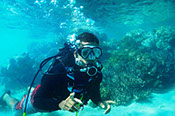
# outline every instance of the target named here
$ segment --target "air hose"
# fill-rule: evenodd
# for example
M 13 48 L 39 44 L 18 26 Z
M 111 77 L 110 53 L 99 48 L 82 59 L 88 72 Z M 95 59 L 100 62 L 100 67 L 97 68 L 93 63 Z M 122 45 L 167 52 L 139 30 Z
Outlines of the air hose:
M 25 105 L 23 113 L 23 116 L 26 116 L 26 112 L 28 100 L 31 89 L 38 74 L 41 70 L 44 65 L 53 58 L 57 57 L 59 55 L 55 55 L 55 56 L 50 57 L 42 61 L 40 65 L 39 69 L 35 75 L 32 81 L 29 89 L 26 97 Z
M 80 99 L 81 101 L 83 98 L 83 94 Z M 78 116 L 78 112 L 77 111 L 75 116 Z M 82 105 L 80 104 L 79 102 L 78 106 Z

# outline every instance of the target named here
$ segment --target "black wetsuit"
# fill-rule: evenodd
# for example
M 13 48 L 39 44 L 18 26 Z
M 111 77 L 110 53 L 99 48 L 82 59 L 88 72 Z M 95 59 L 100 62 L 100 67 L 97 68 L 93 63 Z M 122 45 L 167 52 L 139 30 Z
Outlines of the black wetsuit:
M 37 89 L 34 96 L 33 105 L 36 108 L 41 110 L 42 111 L 52 111 L 59 110 L 61 109 L 57 106 L 61 101 L 66 99 L 70 94 L 72 92 L 76 92 L 75 97 L 80 99 L 80 98 L 83 94 L 83 101 L 85 105 L 90 98 L 96 105 L 100 101 L 101 101 L 100 91 L 99 91 L 101 80 L 102 82 L 102 77 L 101 68 L 96 75 L 92 77 L 88 76 L 86 72 L 81 72 L 78 70 L 80 67 L 75 64 L 75 60 L 73 56 L 73 54 L 68 54 L 59 59 L 59 61 L 57 58 L 53 66 L 48 72 L 49 73 L 56 74 L 54 75 L 43 75 L 43 77 L 40 85 Z M 70 68 L 76 69 L 75 70 L 74 72 L 70 72 L 66 71 Z

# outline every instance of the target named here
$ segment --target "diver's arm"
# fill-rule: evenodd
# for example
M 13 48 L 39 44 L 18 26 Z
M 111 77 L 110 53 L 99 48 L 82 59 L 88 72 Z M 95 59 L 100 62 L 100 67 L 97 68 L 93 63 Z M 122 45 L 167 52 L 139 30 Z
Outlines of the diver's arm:
M 44 112 L 48 111 L 47 112 L 51 111 L 60 110 L 59 106 L 57 105 L 62 101 L 60 100 L 59 100 L 51 98 L 43 98 L 39 97 L 41 98 L 35 98 L 35 101 L 33 103 L 33 107 L 39 110 L 40 111 L 41 110 L 42 111 L 46 111 Z
M 60 98 L 62 97 L 56 98 L 58 96 L 62 96 L 61 94 L 63 89 L 64 81 L 65 81 L 64 79 L 64 75 L 60 75 L 62 74 L 58 75 L 58 78 L 55 74 L 55 76 L 49 76 L 45 75 L 45 78 L 42 80 L 41 85 L 37 90 L 35 93 L 33 100 L 33 106 L 38 109 L 46 111 L 50 111 L 59 110 L 58 104 L 64 99 Z
M 99 88 L 101 87 L 97 86 L 93 89 L 93 90 L 91 94 L 90 93 L 90 98 L 94 104 L 95 103 L 96 105 L 100 104 L 98 103 L 102 101 L 100 92 Z
M 100 84 L 102 80 L 102 73 L 99 79 L 98 77 L 98 79 L 96 83 L 98 83 L 93 85 L 95 85 L 93 89 L 92 88 L 92 92 L 95 93 L 91 95 L 91 100 L 97 105 L 104 109 L 105 109 L 104 114 L 106 114 L 110 112 L 111 108 L 111 104 L 117 104 L 117 103 L 111 100 L 108 100 L 104 101 L 101 99 L 100 88 Z
M 65 79 L 66 75 L 64 72 L 64 67 L 63 69 L 62 65 L 58 64 L 49 71 L 49 73 L 54 73 L 57 75 L 46 75 L 48 74 L 43 75 L 42 82 L 41 80 L 41 85 L 37 90 L 35 93 L 33 102 L 33 106 L 38 109 L 46 111 L 51 111 L 58 110 L 60 109 L 58 105 L 63 99 L 64 98 L 61 98 L 62 94 L 61 94 L 65 85 L 66 77 Z M 59 96 L 61 97 L 58 97 Z
M 97 105 L 98 105 L 98 103 L 102 101 L 101 99 L 100 88 L 100 84 L 102 80 L 102 75 L 101 72 L 95 80 L 92 80 L 95 82 L 92 82 L 92 84 L 88 91 L 89 96 L 92 101 Z

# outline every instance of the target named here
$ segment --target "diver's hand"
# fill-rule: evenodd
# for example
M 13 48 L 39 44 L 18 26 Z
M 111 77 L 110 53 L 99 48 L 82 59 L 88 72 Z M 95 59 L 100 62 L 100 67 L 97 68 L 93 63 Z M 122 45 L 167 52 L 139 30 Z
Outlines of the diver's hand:
M 82 102 L 82 101 L 76 98 L 74 98 L 75 94 L 76 93 L 71 93 L 68 98 L 65 99 L 67 100 L 63 100 L 63 101 L 59 103 L 59 107 L 63 110 L 66 110 L 71 112 L 75 112 L 79 111 L 81 107 L 79 106 L 84 104 Z
M 104 109 L 105 109 L 104 114 L 106 114 L 110 112 L 111 110 L 111 105 L 109 104 L 117 104 L 117 103 L 111 100 L 107 101 L 99 102 L 99 106 Z

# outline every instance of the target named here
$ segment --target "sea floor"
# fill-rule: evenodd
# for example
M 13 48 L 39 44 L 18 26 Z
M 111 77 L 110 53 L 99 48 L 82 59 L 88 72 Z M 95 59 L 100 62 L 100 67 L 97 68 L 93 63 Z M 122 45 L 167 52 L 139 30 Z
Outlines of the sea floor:
M 83 111 L 79 112 L 78 115 L 79 116 L 175 116 L 175 89 L 172 90 L 166 93 L 161 94 L 157 94 L 153 93 L 152 95 L 153 97 L 150 102 L 146 102 L 138 103 L 135 102 L 127 106 L 124 106 L 112 107 L 112 109 L 110 113 L 106 115 L 103 114 L 103 110 L 99 108 L 93 108 L 89 106 L 85 106 Z M 75 113 L 70 113 L 66 111 L 55 111 L 57 112 L 47 113 L 38 113 L 30 115 L 28 116 L 75 116 Z M 5 111 L 0 111 L 0 116 L 13 116 L 13 113 L 8 109 Z

